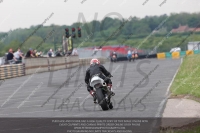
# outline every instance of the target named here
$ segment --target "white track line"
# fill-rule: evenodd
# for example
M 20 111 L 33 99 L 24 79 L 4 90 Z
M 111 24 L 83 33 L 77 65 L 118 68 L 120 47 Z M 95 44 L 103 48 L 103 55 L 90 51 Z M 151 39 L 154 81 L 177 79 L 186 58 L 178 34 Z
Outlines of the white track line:
M 183 61 L 183 58 L 181 58 L 181 62 L 177 70 L 176 71 L 175 75 L 174 75 L 172 80 L 169 85 L 167 89 L 167 91 L 165 95 L 167 96 L 170 90 L 170 88 L 178 72 Z

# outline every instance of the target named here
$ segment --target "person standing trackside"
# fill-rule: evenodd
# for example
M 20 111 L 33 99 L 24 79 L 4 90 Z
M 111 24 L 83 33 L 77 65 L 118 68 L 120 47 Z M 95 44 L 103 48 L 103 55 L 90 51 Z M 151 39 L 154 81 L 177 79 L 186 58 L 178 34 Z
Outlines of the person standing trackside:
M 14 63 L 18 60 L 14 57 L 13 53 L 13 50 L 11 49 L 9 49 L 9 51 L 7 55 L 7 61 L 10 63 Z
M 52 57 L 53 55 L 53 51 L 54 50 L 50 49 L 47 54 L 48 54 L 48 57 Z
M 76 48 L 74 48 L 72 52 L 72 55 L 78 55 L 78 52 Z
M 23 56 L 21 51 L 19 47 L 18 49 L 19 50 L 14 53 L 14 57 L 20 62 L 22 59 L 23 58 L 25 57 Z
M 37 57 L 36 52 L 37 54 L 37 50 L 33 50 L 33 56 L 36 57 Z
M 26 55 L 26 57 L 34 57 L 32 48 L 30 48 Z
M 56 57 L 60 57 L 63 56 L 60 48 L 56 51 L 55 55 Z

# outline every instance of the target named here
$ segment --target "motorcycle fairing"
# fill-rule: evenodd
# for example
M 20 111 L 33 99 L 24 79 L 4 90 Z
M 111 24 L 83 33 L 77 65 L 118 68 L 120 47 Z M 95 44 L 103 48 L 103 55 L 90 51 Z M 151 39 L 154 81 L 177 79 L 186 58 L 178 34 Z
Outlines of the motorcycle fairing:
M 95 85 L 99 83 L 103 84 L 104 82 L 104 80 L 98 76 L 94 76 L 94 78 L 93 76 L 90 82 L 90 86 L 94 88 Z

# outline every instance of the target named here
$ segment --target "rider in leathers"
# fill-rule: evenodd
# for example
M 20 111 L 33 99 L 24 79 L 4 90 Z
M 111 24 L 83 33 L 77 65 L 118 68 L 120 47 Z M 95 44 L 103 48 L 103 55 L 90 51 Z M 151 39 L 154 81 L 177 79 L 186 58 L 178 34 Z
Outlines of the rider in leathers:
M 94 89 L 93 91 L 93 87 L 90 86 L 90 81 L 92 77 L 96 75 L 103 79 L 106 83 L 108 87 L 112 93 L 113 96 L 114 94 L 114 92 L 112 92 L 112 82 L 110 78 L 111 77 L 113 76 L 110 74 L 111 73 L 107 71 L 103 65 L 101 65 L 99 60 L 97 59 L 92 59 L 90 62 L 90 67 L 86 70 L 85 81 L 86 85 L 87 83 L 87 89 L 91 95 L 92 95 L 94 99 L 94 103 L 96 103 L 96 99 Z

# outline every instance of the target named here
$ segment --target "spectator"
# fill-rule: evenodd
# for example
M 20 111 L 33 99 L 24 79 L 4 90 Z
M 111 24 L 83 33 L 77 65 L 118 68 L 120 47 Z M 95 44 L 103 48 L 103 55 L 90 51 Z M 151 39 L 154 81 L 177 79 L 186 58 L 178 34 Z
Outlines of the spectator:
M 40 57 L 40 52 L 36 52 L 36 57 Z
M 63 54 L 66 55 L 66 50 L 63 50 Z
M 48 57 L 52 57 L 53 55 L 53 51 L 54 50 L 50 49 L 47 54 L 48 54 Z
M 36 57 L 33 55 L 33 51 L 32 48 L 30 48 L 26 55 L 26 57 Z
M 9 51 L 7 55 L 7 59 L 9 63 L 14 63 L 18 60 L 14 57 L 13 53 L 13 50 L 11 49 L 9 49 Z
M 43 57 L 43 53 L 44 52 L 40 51 L 40 57 Z
M 73 55 L 78 55 L 78 52 L 76 48 L 74 48 L 72 54 Z
M 37 52 L 36 55 L 38 57 L 42 57 L 42 52 L 40 51 L 41 52 Z
M 34 50 L 33 52 L 33 56 L 36 57 L 38 56 L 36 56 L 37 50 Z
M 20 60 L 22 60 L 22 58 L 25 58 L 24 54 L 21 50 L 20 48 L 21 57 L 20 55 Z
M 61 53 L 60 47 L 56 53 L 55 52 L 56 56 L 57 57 L 62 56 L 62 51 Z
M 72 50 L 68 50 L 66 53 L 66 56 L 70 56 L 72 54 Z
M 19 61 L 23 60 L 21 59 L 25 57 L 21 54 L 23 54 L 20 49 L 20 48 L 17 49 L 19 50 L 14 53 L 14 57 Z

